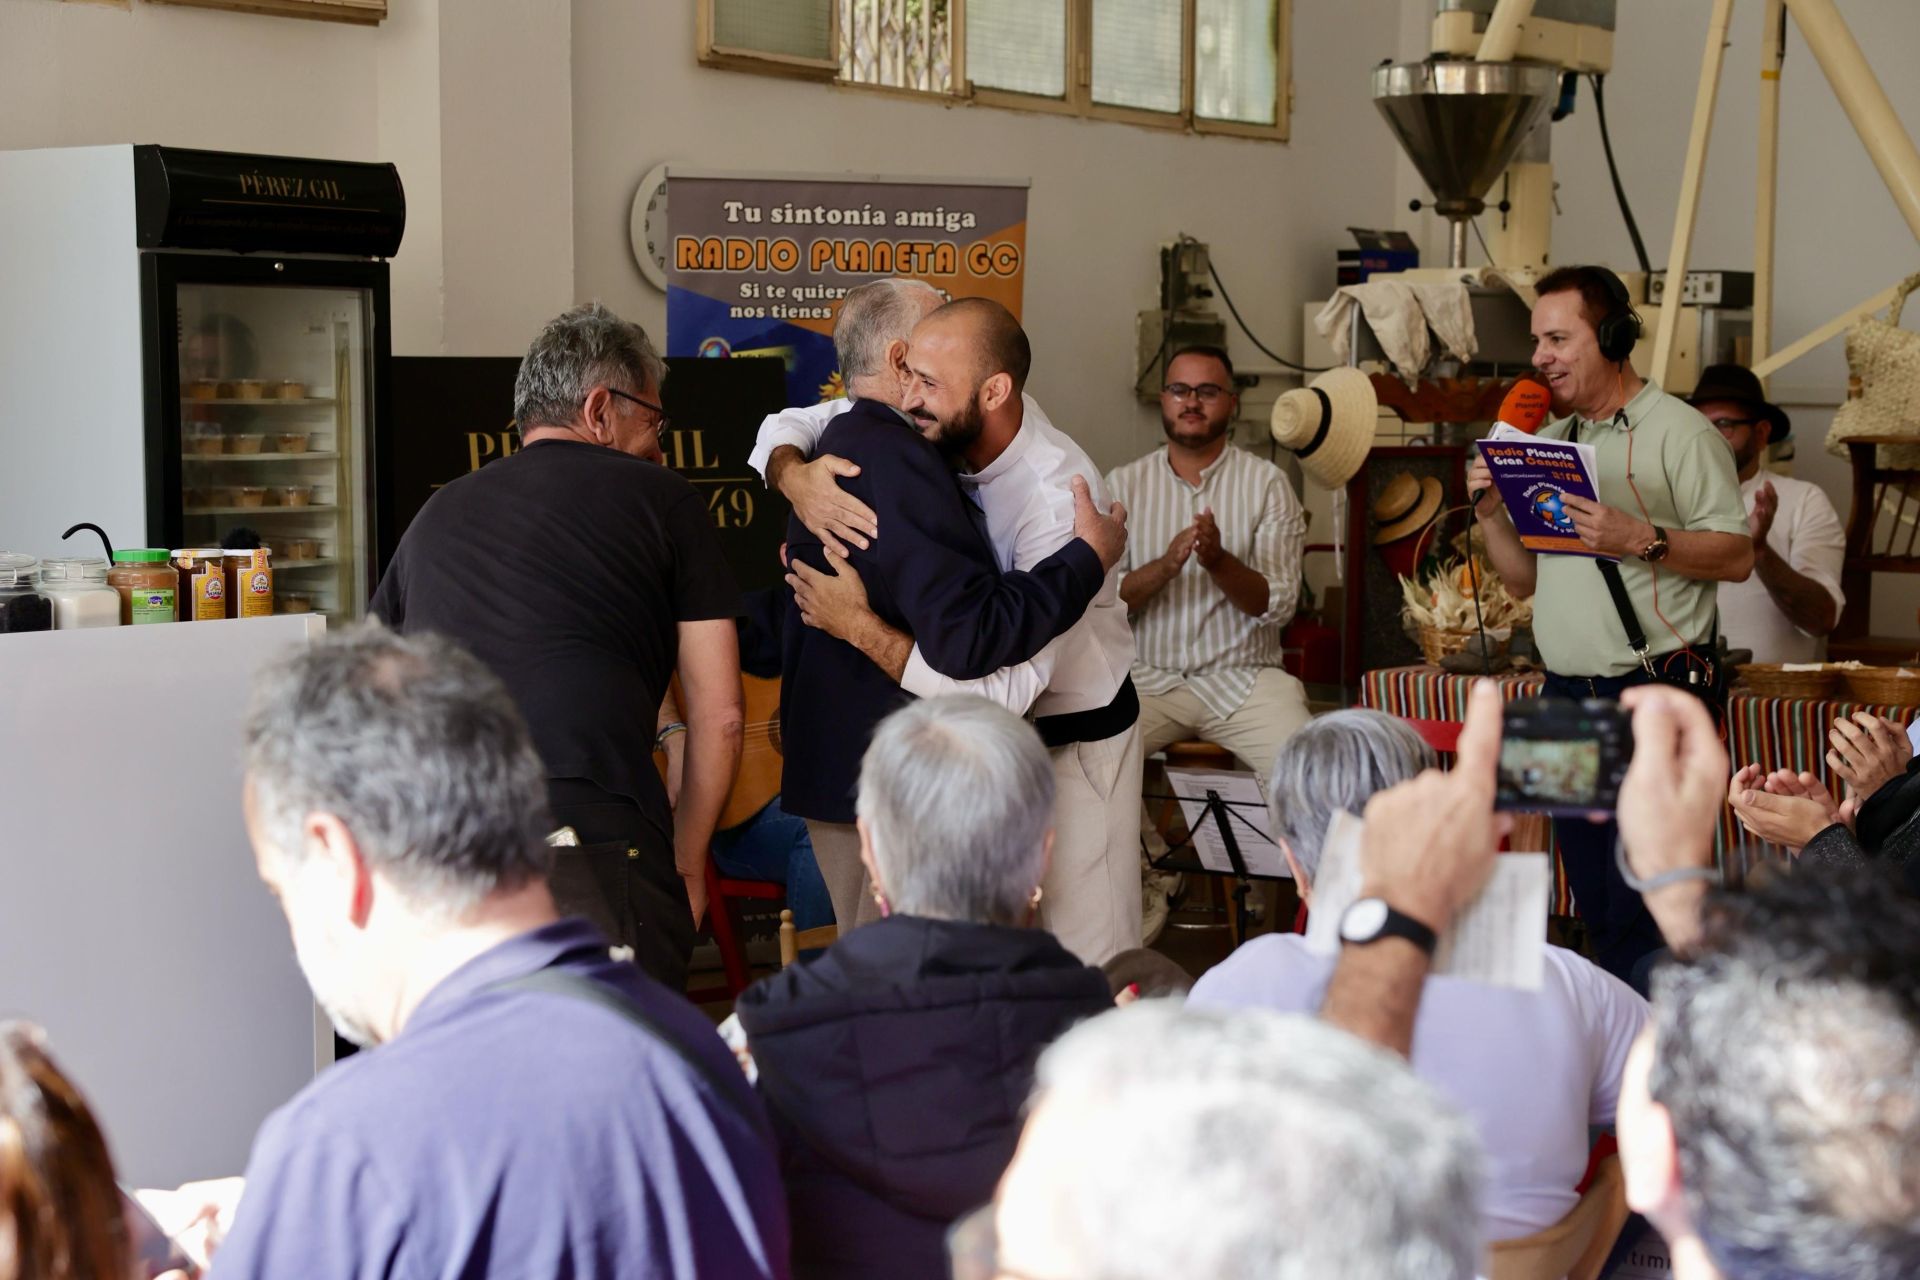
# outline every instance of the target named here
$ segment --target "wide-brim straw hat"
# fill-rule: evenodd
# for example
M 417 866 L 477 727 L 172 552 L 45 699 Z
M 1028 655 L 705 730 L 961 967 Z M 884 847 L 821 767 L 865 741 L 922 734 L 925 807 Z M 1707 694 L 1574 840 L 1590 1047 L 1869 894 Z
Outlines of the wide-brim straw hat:
M 1375 439 L 1378 400 L 1368 375 L 1355 368 L 1343 366 L 1324 371 L 1307 386 L 1282 393 L 1272 409 L 1270 428 L 1273 440 L 1295 454 L 1305 475 L 1326 489 L 1341 489 L 1359 471 Z
M 1437 478 L 1429 476 L 1417 478 L 1407 472 L 1398 472 L 1390 479 L 1371 504 L 1370 512 L 1376 525 L 1371 541 L 1376 545 L 1387 544 L 1416 533 L 1423 529 L 1435 518 L 1443 503 L 1443 486 Z

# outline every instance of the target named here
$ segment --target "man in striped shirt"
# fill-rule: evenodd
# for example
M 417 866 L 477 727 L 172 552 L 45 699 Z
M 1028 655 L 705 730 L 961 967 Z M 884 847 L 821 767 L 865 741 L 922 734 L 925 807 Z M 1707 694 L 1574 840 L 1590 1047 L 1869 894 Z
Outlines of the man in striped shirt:
M 1281 629 L 1293 615 L 1300 581 L 1305 518 L 1288 478 L 1277 466 L 1229 443 L 1228 432 L 1239 406 L 1231 363 L 1224 350 L 1199 346 L 1183 349 L 1168 362 L 1161 400 L 1166 446 L 1107 475 L 1107 490 L 1131 512 L 1120 594 L 1133 620 L 1136 648 L 1132 677 L 1140 697 L 1142 749 L 1148 755 L 1176 741 L 1197 738 L 1225 747 L 1264 780 L 1284 740 L 1309 718 L 1303 685 L 1282 668 Z

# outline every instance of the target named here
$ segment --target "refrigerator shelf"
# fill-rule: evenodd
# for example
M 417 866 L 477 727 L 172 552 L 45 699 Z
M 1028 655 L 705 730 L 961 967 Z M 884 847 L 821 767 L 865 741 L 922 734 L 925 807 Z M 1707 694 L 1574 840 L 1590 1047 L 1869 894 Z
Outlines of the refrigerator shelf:
M 331 556 L 304 560 L 290 560 L 271 564 L 273 572 L 308 570 L 334 567 L 340 562 Z
M 258 407 L 286 406 L 291 407 L 314 406 L 329 406 L 337 403 L 333 397 L 315 397 L 293 398 L 263 397 L 251 399 L 235 398 L 199 398 L 184 396 L 180 399 L 183 405 Z
M 296 461 L 309 459 L 316 460 L 336 460 L 339 454 L 329 451 L 310 451 L 302 453 L 210 454 L 182 453 L 184 462 L 209 464 Z
M 337 508 L 332 505 L 313 504 L 304 507 L 288 506 L 245 506 L 185 507 L 184 514 L 188 516 L 217 515 L 296 515 L 334 512 Z

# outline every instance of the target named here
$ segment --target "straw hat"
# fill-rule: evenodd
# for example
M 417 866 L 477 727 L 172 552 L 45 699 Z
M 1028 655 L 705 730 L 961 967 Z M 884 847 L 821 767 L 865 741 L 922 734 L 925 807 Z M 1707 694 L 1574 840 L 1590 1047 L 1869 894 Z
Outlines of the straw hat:
M 1272 411 L 1270 429 L 1275 442 L 1295 453 L 1304 472 L 1316 483 L 1328 489 L 1341 489 L 1358 472 L 1374 441 L 1378 400 L 1368 376 L 1356 368 L 1342 366 L 1325 371 L 1306 387 L 1289 390 L 1279 397 Z
M 1441 482 L 1433 476 L 1417 478 L 1406 472 L 1397 472 L 1389 479 L 1372 502 L 1370 512 L 1376 526 L 1372 541 L 1375 545 L 1391 543 L 1424 529 L 1433 519 L 1443 503 L 1443 488 Z

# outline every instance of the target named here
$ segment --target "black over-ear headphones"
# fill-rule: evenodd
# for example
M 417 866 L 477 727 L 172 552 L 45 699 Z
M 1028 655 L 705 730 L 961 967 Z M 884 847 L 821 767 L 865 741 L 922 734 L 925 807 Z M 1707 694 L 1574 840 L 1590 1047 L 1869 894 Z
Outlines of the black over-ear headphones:
M 1642 319 L 1635 310 L 1624 282 L 1615 273 L 1604 267 L 1593 266 L 1586 268 L 1602 285 L 1609 297 L 1611 305 L 1596 327 L 1599 350 L 1605 359 L 1617 364 L 1628 359 L 1644 332 Z

